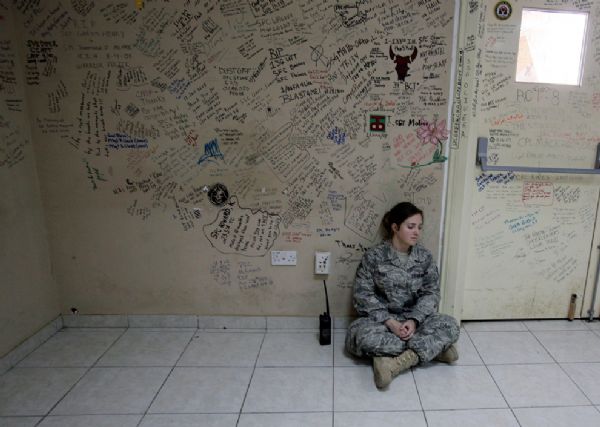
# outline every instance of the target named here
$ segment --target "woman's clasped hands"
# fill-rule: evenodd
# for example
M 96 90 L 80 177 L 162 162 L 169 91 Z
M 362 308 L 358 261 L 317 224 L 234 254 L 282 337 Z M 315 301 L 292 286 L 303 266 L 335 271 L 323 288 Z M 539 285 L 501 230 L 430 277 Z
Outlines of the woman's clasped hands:
M 385 326 L 393 333 L 401 339 L 405 341 L 409 340 L 413 336 L 416 329 L 416 324 L 415 320 L 411 319 L 404 321 L 400 321 L 390 318 L 384 322 Z

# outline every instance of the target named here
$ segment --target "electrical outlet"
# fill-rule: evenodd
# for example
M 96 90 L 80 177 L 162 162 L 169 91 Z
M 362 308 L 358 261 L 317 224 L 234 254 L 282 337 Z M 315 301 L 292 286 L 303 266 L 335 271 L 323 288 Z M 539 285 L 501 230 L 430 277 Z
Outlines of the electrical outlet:
M 297 265 L 297 251 L 271 251 L 271 265 Z
M 331 252 L 315 252 L 315 274 L 329 274 L 330 270 L 331 256 Z

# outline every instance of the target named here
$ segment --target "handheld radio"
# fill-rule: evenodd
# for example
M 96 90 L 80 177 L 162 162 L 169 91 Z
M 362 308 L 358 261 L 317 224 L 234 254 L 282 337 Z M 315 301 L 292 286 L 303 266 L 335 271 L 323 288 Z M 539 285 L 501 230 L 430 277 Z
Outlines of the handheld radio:
M 325 280 L 323 280 L 324 287 L 326 300 L 326 307 L 327 311 L 320 315 L 319 316 L 319 341 L 320 345 L 331 345 L 331 321 L 327 289 Z

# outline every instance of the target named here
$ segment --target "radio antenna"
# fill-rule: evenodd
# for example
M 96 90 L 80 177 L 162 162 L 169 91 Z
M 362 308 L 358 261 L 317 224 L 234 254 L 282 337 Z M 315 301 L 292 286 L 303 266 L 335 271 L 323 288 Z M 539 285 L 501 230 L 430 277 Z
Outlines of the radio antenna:
M 330 310 L 328 298 L 327 286 L 326 285 L 326 280 L 323 280 L 324 287 L 326 299 L 326 303 L 327 313 L 328 317 L 330 314 Z

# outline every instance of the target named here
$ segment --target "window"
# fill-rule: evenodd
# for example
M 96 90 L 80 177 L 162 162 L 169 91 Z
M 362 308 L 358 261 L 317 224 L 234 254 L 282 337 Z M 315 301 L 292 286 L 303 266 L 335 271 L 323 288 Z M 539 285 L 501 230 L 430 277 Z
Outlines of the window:
M 587 18 L 587 13 L 527 9 L 523 9 L 517 61 L 516 82 L 548 83 L 568 85 L 579 85 L 581 81 L 584 46 Z

